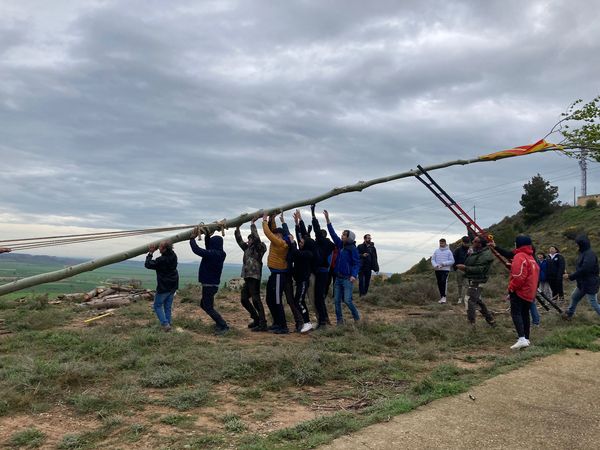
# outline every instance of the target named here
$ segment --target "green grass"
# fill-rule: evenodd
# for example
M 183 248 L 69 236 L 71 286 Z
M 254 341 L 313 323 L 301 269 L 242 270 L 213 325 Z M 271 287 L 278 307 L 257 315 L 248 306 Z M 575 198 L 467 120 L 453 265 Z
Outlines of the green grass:
M 44 433 L 35 428 L 28 428 L 12 435 L 8 442 L 8 447 L 13 448 L 37 448 L 41 446 L 45 441 L 46 437 Z
M 44 312 L 39 327 L 23 328 L 0 338 L 0 415 L 26 414 L 49 410 L 60 401 L 73 413 L 99 422 L 98 428 L 91 431 L 64 436 L 59 448 L 99 448 L 109 439 L 123 447 L 144 437 L 157 448 L 214 448 L 220 446 L 248 448 L 311 448 L 347 433 L 407 411 L 437 398 L 462 392 L 490 377 L 521 366 L 534 359 L 569 348 L 597 351 L 600 329 L 597 318 L 582 305 L 573 322 L 563 322 L 556 313 L 542 315 L 542 327 L 533 331 L 534 346 L 522 352 L 510 353 L 508 347 L 515 339 L 509 315 L 498 316 L 498 326 L 491 330 L 479 317 L 476 331 L 467 326 L 463 315 L 440 314 L 440 305 L 423 303 L 419 307 L 427 314 L 387 324 L 367 319 L 358 325 L 318 331 L 302 340 L 274 337 L 268 342 L 248 345 L 242 332 L 225 339 L 214 340 L 210 327 L 165 334 L 155 326 L 148 304 L 139 303 L 119 310 L 112 321 L 88 328 L 65 328 L 77 314 L 67 305 L 48 306 L 33 298 L 0 311 L 0 318 L 18 318 L 17 322 L 28 320 L 26 312 Z M 309 406 L 332 394 L 347 405 L 347 411 L 334 413 L 265 436 L 250 433 L 251 425 L 278 415 L 278 403 Z M 150 432 L 157 422 L 193 433 L 185 438 L 161 437 Z M 221 421 L 222 429 L 198 428 L 195 419 L 208 414 Z M 151 406 L 166 409 L 153 419 L 142 420 L 138 415 Z M 207 409 L 221 406 L 225 400 L 233 403 L 235 411 L 208 413 Z M 147 318 L 150 326 L 127 326 L 130 319 L 137 320 Z M 388 286 L 373 288 L 373 296 L 388 296 Z M 230 385 L 229 400 L 217 392 L 222 385 Z M 395 295 L 399 297 L 412 294 L 398 285 Z M 457 366 L 457 360 L 474 364 L 471 370 Z M 500 309 L 505 303 L 489 301 L 494 309 Z M 404 306 L 377 307 L 391 312 Z M 359 399 L 361 407 L 352 407 Z

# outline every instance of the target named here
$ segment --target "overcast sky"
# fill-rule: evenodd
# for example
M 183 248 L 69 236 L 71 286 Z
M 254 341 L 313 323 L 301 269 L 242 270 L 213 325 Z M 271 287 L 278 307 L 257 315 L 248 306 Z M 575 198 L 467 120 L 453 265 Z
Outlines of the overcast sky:
M 590 100 L 600 93 L 600 2 L 590 1 L 199 1 L 0 1 L 0 238 L 5 239 L 87 231 L 91 229 L 117 230 L 209 222 L 318 195 L 335 187 L 449 160 L 472 157 L 534 142 L 546 135 L 573 99 Z M 377 247 L 382 272 L 402 271 L 433 252 L 441 235 L 453 240 L 465 233 L 462 226 L 416 179 L 404 179 L 323 202 L 337 229 L 351 228 L 359 236 L 370 232 Z M 538 172 L 559 187 L 560 200 L 572 203 L 574 187 L 580 185 L 577 162 L 555 152 L 431 172 L 441 185 L 469 210 L 475 206 L 479 223 L 486 227 L 519 210 L 523 184 Z M 39 254 L 98 257 L 145 243 L 144 239 L 124 239 L 40 250 Z M 588 193 L 600 193 L 599 163 L 592 163 L 588 177 Z M 227 240 L 228 263 L 242 262 L 232 232 Z M 196 260 L 185 242 L 175 245 L 181 260 Z

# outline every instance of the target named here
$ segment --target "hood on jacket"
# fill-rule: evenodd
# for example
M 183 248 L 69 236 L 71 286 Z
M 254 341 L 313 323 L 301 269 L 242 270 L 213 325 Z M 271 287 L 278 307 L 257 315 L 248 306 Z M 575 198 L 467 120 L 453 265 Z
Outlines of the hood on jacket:
M 587 236 L 583 235 L 580 235 L 576 237 L 575 241 L 578 246 L 580 252 L 583 252 L 591 248 L 591 245 L 589 240 Z
M 220 236 L 211 236 L 208 242 L 207 249 L 216 250 L 223 250 L 223 238 Z
M 316 243 L 312 238 L 304 236 L 306 237 L 303 238 L 304 244 L 303 249 L 306 250 L 313 252 L 317 249 L 317 247 Z
M 515 239 L 515 248 L 517 249 L 524 246 L 532 246 L 532 241 L 530 237 L 526 235 L 518 235 Z
M 347 242 L 350 243 L 354 243 L 355 241 L 355 233 L 349 230 L 344 230 L 344 232 L 347 232 L 348 236 Z

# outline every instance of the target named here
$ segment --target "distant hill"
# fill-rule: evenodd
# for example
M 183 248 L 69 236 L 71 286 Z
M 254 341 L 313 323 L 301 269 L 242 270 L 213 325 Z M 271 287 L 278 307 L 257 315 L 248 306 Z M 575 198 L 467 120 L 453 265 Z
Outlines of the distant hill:
M 568 267 L 573 268 L 577 252 L 577 247 L 573 239 L 579 234 L 586 234 L 592 243 L 592 247 L 600 254 L 600 207 L 588 208 L 579 206 L 575 207 L 565 205 L 558 208 L 550 215 L 529 226 L 524 225 L 521 213 L 506 217 L 501 221 L 485 228 L 492 234 L 497 245 L 504 248 L 510 249 L 514 247 L 514 238 L 519 234 L 526 234 L 530 235 L 537 250 L 546 254 L 549 246 L 553 245 L 558 247 L 560 251 L 566 259 Z M 430 263 L 424 264 L 420 261 L 405 273 L 414 274 L 430 270 Z M 459 242 L 450 244 L 452 249 L 456 248 Z M 486 224 L 478 224 L 485 227 Z

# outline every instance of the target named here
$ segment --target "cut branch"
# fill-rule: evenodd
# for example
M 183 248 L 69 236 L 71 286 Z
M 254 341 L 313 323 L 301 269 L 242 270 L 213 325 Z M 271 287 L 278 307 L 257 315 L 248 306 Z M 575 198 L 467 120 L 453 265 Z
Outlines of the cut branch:
M 367 181 L 360 181 L 355 184 L 342 187 L 337 187 L 325 193 L 312 198 L 289 203 L 278 207 L 256 211 L 252 213 L 244 213 L 233 219 L 202 225 L 210 232 L 230 228 L 234 228 L 250 221 L 255 217 L 261 216 L 265 213 L 270 215 L 321 202 L 326 199 L 350 192 L 360 192 L 369 187 L 413 176 L 421 172 L 416 169 Z M 56 281 L 70 277 L 105 266 L 124 261 L 139 256 L 148 252 L 148 245 L 143 245 L 121 253 L 115 254 L 55 271 L 25 278 L 9 283 L 0 286 L 0 296 L 6 294 L 42 284 Z M 458 160 L 432 165 L 424 168 L 427 172 L 458 165 L 464 165 L 481 162 L 488 162 L 515 156 L 513 155 L 504 155 L 493 158 L 482 159 L 481 157 L 463 160 Z M 160 242 L 168 239 L 173 243 L 189 240 L 193 230 L 189 229 L 167 238 L 154 241 L 150 243 L 158 246 Z M 557 148 L 548 148 L 535 153 L 539 153 L 543 151 L 558 150 Z

